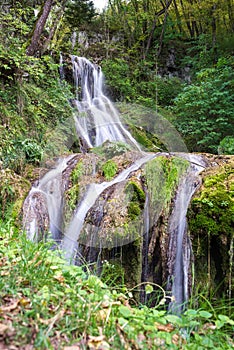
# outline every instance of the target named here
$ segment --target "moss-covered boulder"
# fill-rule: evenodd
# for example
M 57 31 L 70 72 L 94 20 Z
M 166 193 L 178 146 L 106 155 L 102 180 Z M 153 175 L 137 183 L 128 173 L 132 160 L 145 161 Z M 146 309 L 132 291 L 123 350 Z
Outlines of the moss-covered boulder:
M 233 250 L 234 228 L 234 156 L 216 156 L 213 160 L 213 167 L 208 168 L 202 175 L 203 179 L 202 185 L 200 189 L 193 198 L 188 214 L 190 232 L 192 240 L 195 264 L 195 283 L 197 287 L 217 295 L 223 294 L 230 297 L 232 292 L 232 286 L 234 282 L 233 271 Z

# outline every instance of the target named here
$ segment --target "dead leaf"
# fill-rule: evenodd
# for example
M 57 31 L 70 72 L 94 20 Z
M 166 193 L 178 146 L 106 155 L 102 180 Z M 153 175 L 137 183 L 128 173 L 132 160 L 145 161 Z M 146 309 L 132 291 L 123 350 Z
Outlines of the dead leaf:
M 215 330 L 217 327 L 215 324 L 211 323 L 205 323 L 202 328 L 204 330 Z
M 43 324 L 48 325 L 52 325 L 50 324 L 55 325 L 53 324 L 59 320 L 59 319 L 63 317 L 65 311 L 63 310 L 62 310 L 59 312 L 53 317 L 49 319 L 44 320 L 40 318 L 39 317 L 39 321 Z
M 28 306 L 31 302 L 32 301 L 28 298 L 21 298 L 19 301 L 20 305 L 24 306 L 22 307 Z
M 4 324 L 0 323 L 0 335 L 2 335 L 9 329 L 9 325 Z
M 18 304 L 19 304 L 19 300 L 14 301 L 12 304 L 11 304 L 7 306 L 1 306 L 0 308 L 0 312 L 2 313 L 11 311 L 17 308 Z
M 54 275 L 56 276 L 52 277 L 61 283 L 64 283 L 65 279 L 63 275 Z
M 173 334 L 172 338 L 172 342 L 173 344 L 179 346 L 177 345 L 185 344 L 186 342 L 186 340 L 178 334 Z
M 87 343 L 89 350 L 109 350 L 110 348 L 109 344 L 104 340 L 105 338 L 104 334 L 99 336 L 88 336 L 88 340 Z
M 1 276 L 8 276 L 10 273 L 10 271 L 2 271 L 1 274 Z
M 62 349 L 65 350 L 79 350 L 82 349 L 78 346 L 74 345 L 75 346 L 71 345 L 73 346 L 66 346 Z
M 168 324 L 164 325 L 157 322 L 155 322 L 155 328 L 156 326 L 157 330 L 162 331 L 169 333 L 173 331 L 175 329 L 173 325 L 172 324 Z

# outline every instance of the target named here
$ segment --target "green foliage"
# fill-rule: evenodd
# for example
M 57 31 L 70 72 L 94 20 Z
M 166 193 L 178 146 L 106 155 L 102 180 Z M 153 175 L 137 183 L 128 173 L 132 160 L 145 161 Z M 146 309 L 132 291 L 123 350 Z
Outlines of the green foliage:
M 43 350 L 56 348 L 58 341 L 61 347 L 72 345 L 80 347 L 89 348 L 97 343 L 104 348 L 109 349 L 124 349 L 131 346 L 141 349 L 150 349 L 162 347 L 166 349 L 198 349 L 205 348 L 232 349 L 233 318 L 218 310 L 197 308 L 189 309 L 180 317 L 168 314 L 160 306 L 153 308 L 130 306 L 131 290 L 124 294 L 118 292 L 118 285 L 111 289 L 97 277 L 83 271 L 82 267 L 69 265 L 57 255 L 57 252 L 50 250 L 52 242 L 36 244 L 27 240 L 24 235 L 16 230 L 10 222 L 0 222 L 0 255 L 1 269 L 0 292 L 1 299 L 0 312 L 0 321 L 2 333 L 2 342 L 5 347 L 16 346 L 22 348 L 29 346 Z M 121 271 L 121 265 L 117 270 L 117 275 L 107 265 L 107 270 L 104 274 L 111 284 L 111 278 L 117 283 L 116 277 Z
M 127 101 L 131 100 L 135 93 L 134 89 L 130 81 L 130 76 L 129 78 L 130 72 L 129 66 L 124 59 L 117 58 L 115 59 L 102 61 L 102 68 L 107 80 L 107 84 L 110 89 L 110 93 L 113 99 L 118 101 L 127 100 Z
M 66 221 L 67 223 L 70 219 L 72 214 L 77 206 L 78 203 L 80 199 L 80 182 L 82 179 L 83 174 L 84 176 L 84 165 L 82 161 L 83 160 L 79 160 L 74 168 L 71 173 L 70 178 L 71 182 L 71 186 L 69 188 L 65 193 L 65 197 L 66 201 L 64 213 L 66 218 L 65 222 Z
M 30 188 L 30 183 L 25 179 L 16 174 L 9 169 L 1 169 L 1 163 L 0 165 L 0 204 L 1 212 L 0 219 L 5 219 L 10 217 L 14 219 L 18 220 L 21 210 L 22 204 L 26 194 Z
M 102 165 L 102 169 L 104 177 L 109 181 L 110 180 L 116 175 L 118 168 L 117 164 L 112 160 L 111 159 L 109 160 Z
M 83 24 L 86 23 L 90 22 L 91 20 L 95 15 L 95 11 L 93 2 L 88 0 L 72 0 L 74 1 L 69 0 L 66 5 L 65 18 L 65 20 L 72 29 L 72 30 L 77 29 Z
M 83 163 L 81 159 L 76 165 L 74 169 L 73 169 L 71 173 L 71 177 L 72 185 L 76 185 L 79 181 L 80 179 L 81 181 L 81 178 L 84 172 L 83 165 Z
M 220 143 L 218 147 L 218 153 L 221 154 L 234 154 L 234 137 L 228 136 L 226 136 Z
M 232 136 L 233 132 L 233 98 L 234 94 L 233 87 L 233 80 L 234 76 L 233 69 L 233 63 L 231 59 L 229 60 L 220 60 L 214 68 L 210 68 L 200 71 L 197 75 L 197 82 L 185 87 L 182 93 L 176 97 L 174 111 L 177 117 L 175 122 L 178 129 L 182 135 L 188 147 L 192 151 L 205 151 L 217 153 L 219 143 L 225 136 Z
M 101 281 L 110 287 L 119 289 L 125 285 L 124 278 L 124 270 L 120 263 L 116 261 L 109 261 L 105 260 L 102 265 L 101 273 L 100 277 Z

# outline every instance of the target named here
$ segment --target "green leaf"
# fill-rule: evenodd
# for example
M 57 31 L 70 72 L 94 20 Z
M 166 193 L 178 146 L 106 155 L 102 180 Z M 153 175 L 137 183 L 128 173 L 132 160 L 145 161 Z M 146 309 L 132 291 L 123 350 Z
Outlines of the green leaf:
M 198 313 L 198 311 L 193 309 L 189 309 L 183 314 L 186 316 L 192 317 L 196 317 Z
M 132 314 L 131 310 L 127 307 L 123 305 L 122 304 L 119 308 L 119 311 L 123 317 L 128 318 L 132 315 Z
M 212 314 L 211 313 L 204 310 L 200 310 L 198 314 L 199 314 L 200 317 L 207 318 L 207 319 L 212 317 Z
M 165 318 L 167 321 L 173 324 L 180 325 L 182 325 L 182 321 L 181 318 L 176 315 L 166 315 Z
M 219 316 L 218 314 L 218 317 L 222 322 L 227 323 L 231 325 L 234 325 L 234 320 L 230 319 L 228 316 L 220 314 Z
M 145 287 L 145 290 L 146 294 L 151 294 L 153 291 L 153 286 L 151 284 L 147 284 Z

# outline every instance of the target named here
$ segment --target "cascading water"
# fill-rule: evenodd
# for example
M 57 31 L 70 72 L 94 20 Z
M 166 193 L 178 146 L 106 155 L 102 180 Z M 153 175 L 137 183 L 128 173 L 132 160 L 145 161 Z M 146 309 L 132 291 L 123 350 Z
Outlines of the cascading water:
M 182 157 L 188 160 L 190 164 L 186 174 L 179 185 L 176 196 L 173 210 L 169 222 L 169 232 L 170 236 L 168 252 L 168 265 L 169 273 L 168 290 L 172 290 L 172 295 L 175 300 L 170 303 L 169 308 L 171 312 L 180 314 L 185 307 L 185 304 L 188 299 L 189 295 L 188 287 L 189 283 L 189 271 L 191 260 L 191 243 L 187 231 L 187 223 L 186 216 L 188 207 L 192 196 L 200 183 L 199 180 L 198 174 L 204 169 L 205 165 L 201 157 L 197 155 L 185 154 Z
M 38 184 L 32 188 L 24 204 L 24 216 L 23 223 L 29 239 L 38 241 L 44 232 L 50 230 L 55 241 L 61 241 L 61 246 L 67 260 L 74 263 L 79 243 L 79 238 L 86 216 L 101 194 L 107 189 L 126 180 L 135 171 L 157 155 L 151 153 L 147 155 L 140 152 L 137 160 L 115 177 L 112 181 L 100 183 L 93 183 L 89 185 L 70 222 L 65 229 L 63 221 L 63 205 L 64 185 L 62 177 L 73 155 L 59 161 L 58 165 L 39 180 Z M 129 144 L 135 150 L 141 151 L 138 144 L 122 124 L 118 114 L 113 105 L 103 92 L 103 77 L 100 67 L 93 64 L 83 57 L 71 56 L 73 76 L 76 92 L 75 98 L 70 101 L 76 112 L 74 116 L 77 133 L 84 151 L 102 144 L 106 141 L 119 141 Z M 191 249 L 189 239 L 186 233 L 186 214 L 189 203 L 198 182 L 197 174 L 201 171 L 203 165 L 199 157 L 194 155 L 180 155 L 184 158 L 187 158 L 192 164 L 189 169 L 187 175 L 182 179 L 177 192 L 174 209 L 169 221 L 170 241 L 168 252 L 168 263 L 169 279 L 168 288 L 177 301 L 169 305 L 170 311 L 178 313 L 182 311 L 184 302 L 188 300 L 188 275 Z M 148 278 L 148 258 L 150 222 L 149 212 L 149 197 L 147 193 L 144 209 L 144 228 L 145 236 L 143 244 L 143 259 L 141 279 L 144 283 Z M 61 55 L 60 64 L 60 73 L 61 79 L 66 78 L 66 73 L 63 68 L 64 63 Z M 169 154 L 160 154 L 165 157 Z M 142 297 L 146 300 L 145 293 Z
M 58 241 L 61 239 L 63 222 L 62 224 L 62 211 L 63 195 L 64 189 L 62 185 L 62 172 L 66 169 L 68 162 L 73 156 L 69 156 L 58 160 L 57 166 L 48 172 L 40 179 L 36 185 L 32 187 L 24 203 L 23 211 L 24 213 L 23 225 L 29 239 L 38 241 L 46 226 L 51 233 L 54 241 Z M 44 218 L 42 214 L 44 210 Z M 46 225 L 45 221 L 49 221 Z
M 73 261 L 76 250 L 78 247 L 78 243 L 79 235 L 87 213 L 91 207 L 92 207 L 99 196 L 104 190 L 114 185 L 123 181 L 128 177 L 130 173 L 135 171 L 146 162 L 155 157 L 155 155 L 149 154 L 141 158 L 136 161 L 128 168 L 124 170 L 115 178 L 109 182 L 104 182 L 100 184 L 90 184 L 86 193 L 86 194 L 76 212 L 67 230 L 65 231 L 64 238 L 61 245 L 66 254 L 66 259 L 72 261 Z
M 150 221 L 149 206 L 149 196 L 147 192 L 146 191 L 146 196 L 144 208 L 143 217 L 143 226 L 144 224 L 143 233 L 143 240 L 142 259 L 142 268 L 141 281 L 143 282 L 147 282 L 148 278 L 148 260 L 149 240 Z M 146 303 L 147 299 L 147 297 L 144 287 L 142 291 L 141 289 L 141 294 L 140 298 L 143 303 Z
M 121 141 L 130 145 L 135 149 L 140 151 L 140 147 L 128 131 L 122 124 L 119 118 L 119 115 L 113 104 L 103 93 L 103 75 L 100 67 L 92 63 L 84 57 L 79 57 L 72 55 L 71 59 L 73 70 L 73 76 L 76 92 L 76 98 L 72 100 L 72 105 L 77 111 L 74 116 L 77 132 L 84 145 L 84 148 L 90 148 L 99 146 L 106 141 Z M 62 59 L 60 59 L 60 64 L 62 64 Z

